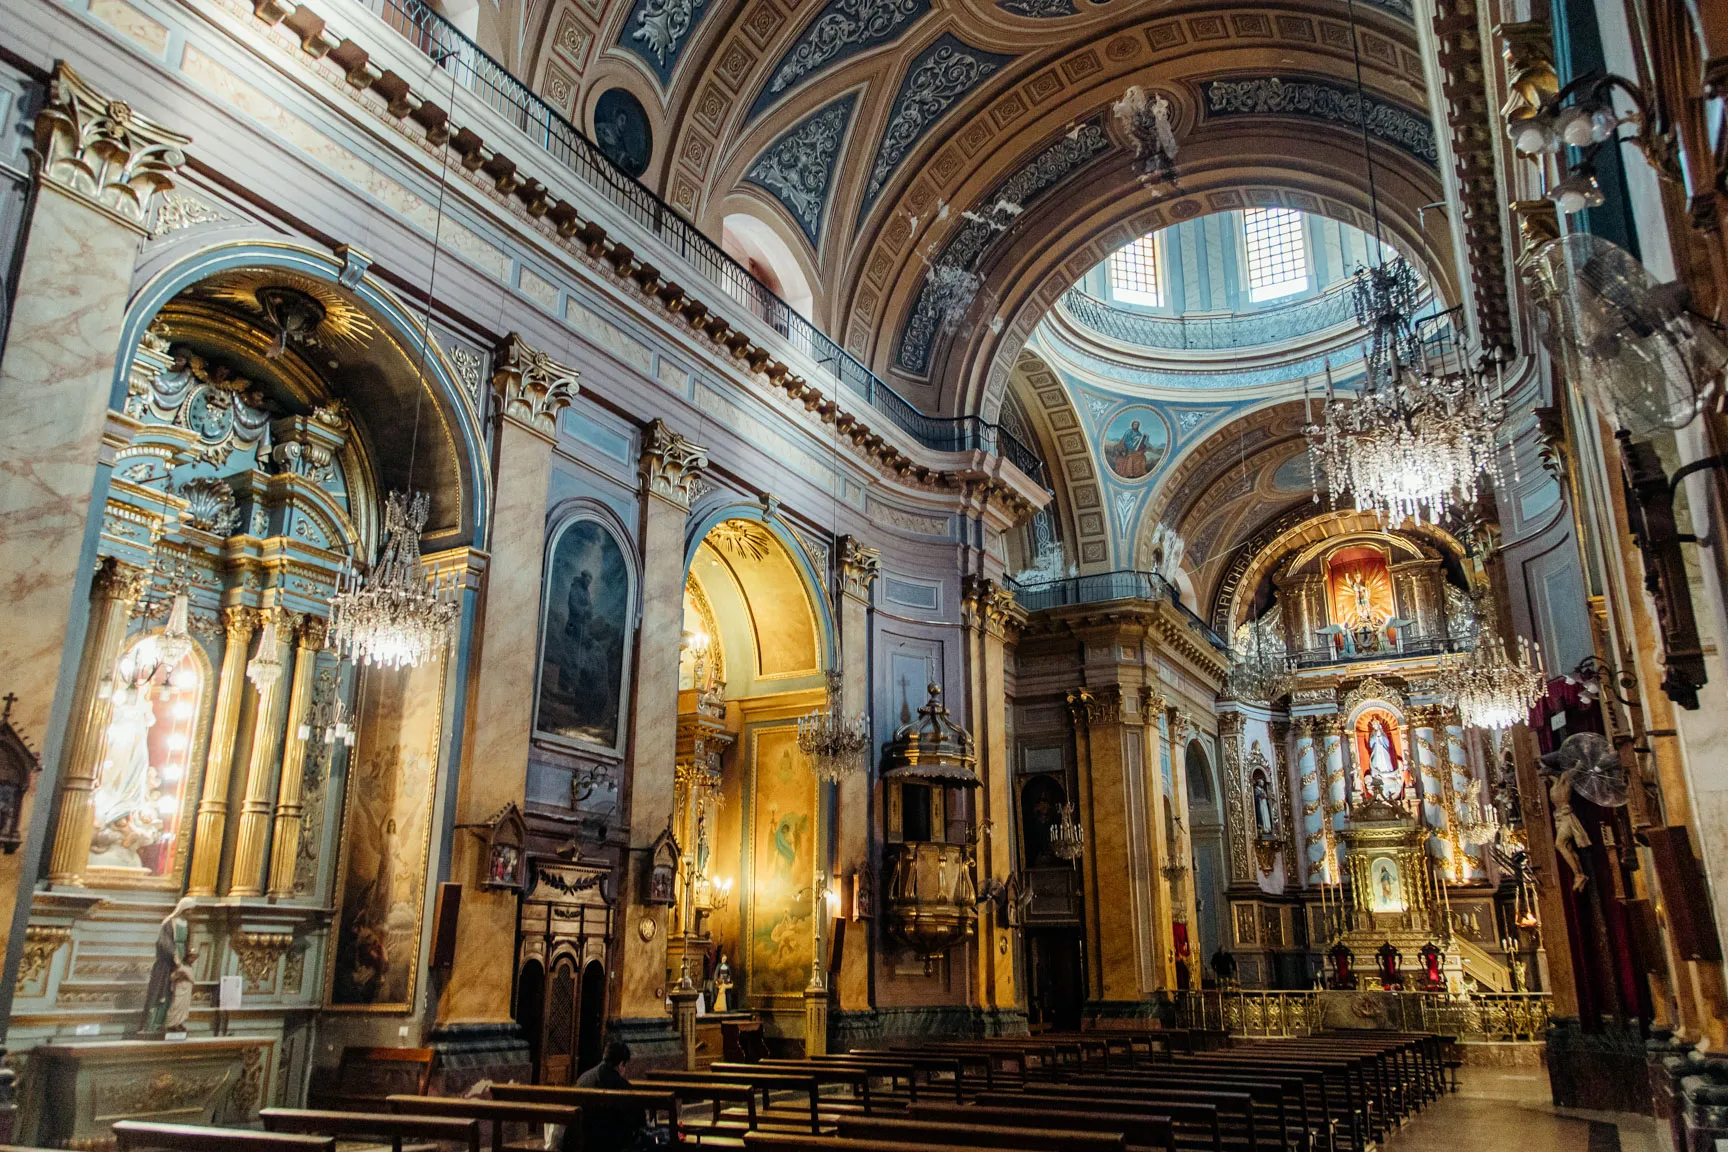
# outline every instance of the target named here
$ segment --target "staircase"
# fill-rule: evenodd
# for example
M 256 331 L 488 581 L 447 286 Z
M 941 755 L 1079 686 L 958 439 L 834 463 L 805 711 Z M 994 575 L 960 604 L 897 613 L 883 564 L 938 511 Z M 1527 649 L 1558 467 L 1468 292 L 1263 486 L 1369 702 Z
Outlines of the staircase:
M 1509 992 L 1514 991 L 1508 966 L 1478 945 L 1460 934 L 1454 934 L 1451 942 L 1461 958 L 1463 971 L 1481 990 L 1493 992 Z

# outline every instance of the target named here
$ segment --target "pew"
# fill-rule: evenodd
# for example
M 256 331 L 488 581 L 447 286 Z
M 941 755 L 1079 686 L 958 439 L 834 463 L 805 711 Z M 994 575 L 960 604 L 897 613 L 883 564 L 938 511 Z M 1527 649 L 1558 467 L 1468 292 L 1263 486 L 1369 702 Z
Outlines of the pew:
M 1060 1127 L 1001 1126 L 972 1123 L 945 1123 L 922 1119 L 867 1117 L 843 1117 L 837 1123 L 837 1135 L 845 1139 L 897 1142 L 953 1148 L 1012 1148 L 1030 1152 L 1126 1152 L 1126 1138 L 1121 1132 L 1082 1132 Z
M 544 1125 L 559 1125 L 567 1129 L 580 1126 L 581 1112 L 578 1106 L 553 1104 L 482 1099 L 394 1094 L 387 1098 L 387 1105 L 396 1113 L 453 1117 L 480 1121 L 491 1125 L 490 1152 L 504 1152 L 508 1147 L 538 1152 L 545 1147 L 540 1132 Z M 511 1123 L 531 1125 L 535 1131 L 534 1138 L 526 1144 L 509 1145 L 504 1138 L 505 1125 Z
M 772 1109 L 772 1093 L 775 1089 L 806 1094 L 809 1102 L 809 1121 L 812 1133 L 819 1133 L 821 1128 L 819 1081 L 816 1076 L 799 1072 L 761 1071 L 757 1065 L 728 1065 L 716 1072 L 717 1065 L 702 1073 L 659 1070 L 649 1072 L 645 1079 L 656 1086 L 663 1082 L 674 1082 L 696 1086 L 707 1084 L 745 1086 L 762 1094 L 764 1110 Z
M 130 1121 L 119 1121 L 112 1125 L 117 1152 L 335 1152 L 335 1137 L 277 1134 L 229 1128 Z
M 1123 1113 L 1095 1110 L 1077 1111 L 1051 1107 L 1013 1107 L 982 1104 L 956 1105 L 943 1103 L 921 1105 L 907 1111 L 910 1119 L 952 1124 L 980 1124 L 1002 1127 L 1053 1128 L 1067 1131 L 1121 1135 L 1132 1152 L 1174 1152 L 1176 1147 L 1173 1121 L 1168 1117 L 1139 1112 Z
M 336 1070 L 315 1069 L 308 1097 L 308 1105 L 315 1109 L 372 1112 L 384 1112 L 386 1098 L 393 1093 L 423 1095 L 429 1091 L 436 1060 L 435 1049 L 351 1046 L 344 1048 Z
M 1036 1092 L 999 1092 L 979 1094 L 973 1106 L 988 1109 L 1020 1109 L 1062 1114 L 1065 1123 L 1072 1123 L 1069 1116 L 1082 1115 L 1109 1121 L 1108 1130 L 1125 1121 L 1139 1118 L 1163 1120 L 1171 1126 L 1173 1146 L 1180 1148 L 1206 1147 L 1216 1152 L 1223 1152 L 1225 1141 L 1216 1103 L 1174 1098 L 1155 1102 L 1120 1098 L 1114 1099 Z M 1128 1132 L 1130 1143 L 1138 1144 L 1133 1134 Z
M 1098 1105 L 1122 1108 L 1141 1106 L 1152 1112 L 1169 1115 L 1179 1123 L 1183 1122 L 1175 1109 L 1198 1104 L 1209 1105 L 1215 1110 L 1212 1126 L 1217 1134 L 1217 1146 L 1242 1147 L 1247 1152 L 1254 1152 L 1259 1146 L 1259 1126 L 1252 1096 L 1242 1090 L 1222 1091 L 1215 1087 L 1202 1089 L 1185 1086 L 1168 1088 L 1150 1087 L 1103 1087 L 1072 1083 L 1039 1085 L 1030 1091 L 1065 1102 L 1064 1107 L 1090 1107 Z M 1236 1137 L 1237 1128 L 1244 1134 Z
M 627 1108 L 643 1112 L 651 1122 L 662 1113 L 675 1131 L 679 1123 L 679 1095 L 677 1089 L 657 1085 L 652 1089 L 614 1089 L 507 1083 L 494 1083 L 491 1090 L 492 1099 L 499 1101 L 548 1104 L 577 1108 L 580 1112 L 608 1108 Z M 700 1090 L 707 1086 L 692 1086 L 697 1091 L 689 1098 L 708 1099 Z M 753 1095 L 749 1101 L 751 1108 L 751 1121 L 755 1122 Z
M 376 1113 L 315 1109 L 266 1108 L 259 1113 L 267 1132 L 387 1141 L 393 1152 L 403 1152 L 405 1141 L 411 1149 L 416 1143 L 442 1143 L 465 1144 L 470 1152 L 480 1152 L 479 1121 L 454 1117 L 382 1112 Z
M 745 1134 L 744 1149 L 759 1152 L 931 1152 L 931 1144 L 849 1139 L 813 1134 L 756 1132 Z M 996 1148 L 993 1152 L 1024 1152 L 1013 1148 Z

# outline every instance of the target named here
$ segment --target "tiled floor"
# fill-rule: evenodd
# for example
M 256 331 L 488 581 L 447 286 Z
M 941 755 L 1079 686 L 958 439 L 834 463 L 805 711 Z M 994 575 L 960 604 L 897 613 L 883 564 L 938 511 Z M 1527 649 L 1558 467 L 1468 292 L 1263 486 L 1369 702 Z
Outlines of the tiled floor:
M 1618 1113 L 1557 1110 L 1551 1105 L 1546 1072 L 1540 1068 L 1526 1069 L 1468 1068 L 1461 1071 L 1459 1091 L 1427 1107 L 1385 1142 L 1386 1152 L 1602 1152 L 1659 1152 L 1660 1146 L 1652 1121 L 1647 1117 Z

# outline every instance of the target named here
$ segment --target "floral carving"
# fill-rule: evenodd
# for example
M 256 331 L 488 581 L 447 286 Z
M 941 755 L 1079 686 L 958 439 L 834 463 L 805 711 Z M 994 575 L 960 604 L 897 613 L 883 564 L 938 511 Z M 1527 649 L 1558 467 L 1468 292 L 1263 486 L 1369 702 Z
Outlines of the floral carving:
M 644 432 L 640 467 L 643 480 L 650 494 L 667 500 L 687 510 L 690 506 L 690 486 L 697 474 L 709 465 L 705 448 L 674 432 L 661 420 L 655 419 Z
M 1319 80 L 1287 81 L 1277 77 L 1263 77 L 1244 80 L 1210 80 L 1201 85 L 1209 116 L 1282 114 L 1300 116 L 1359 127 L 1363 123 L 1363 102 L 1352 88 Z M 1433 128 L 1426 116 L 1383 101 L 1366 98 L 1366 126 L 1368 133 L 1432 166 L 1438 166 L 1438 153 Z
M 168 190 L 160 196 L 152 236 L 159 238 L 178 230 L 229 219 L 226 213 L 195 198 Z
M 954 104 L 980 82 L 996 72 L 1012 58 L 971 48 L 950 34 L 943 36 L 913 62 L 897 95 L 873 165 L 864 198 L 864 212 L 875 202 L 894 171 L 917 143 Z
M 751 114 L 759 113 L 770 101 L 818 70 L 879 45 L 894 37 L 930 9 L 928 0 L 830 0 L 776 66 L 768 85 Z
M 652 54 L 664 79 L 675 64 L 685 39 L 705 5 L 707 0 L 644 0 L 636 10 L 634 30 L 629 33 L 631 39 L 642 46 L 637 50 Z
M 772 193 L 794 218 L 813 247 L 818 246 L 832 177 L 851 117 L 856 97 L 848 95 L 811 114 L 778 138 L 754 161 L 745 178 Z
M 32 924 L 27 927 L 25 944 L 20 959 L 15 986 L 21 992 L 45 972 L 52 957 L 71 937 L 70 928 Z

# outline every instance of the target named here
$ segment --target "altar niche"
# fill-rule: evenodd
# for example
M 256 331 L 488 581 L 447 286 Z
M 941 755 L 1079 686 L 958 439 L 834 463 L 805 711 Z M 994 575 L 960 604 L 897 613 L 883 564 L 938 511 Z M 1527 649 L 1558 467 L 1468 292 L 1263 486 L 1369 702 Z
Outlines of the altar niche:
M 828 612 L 806 546 L 767 507 L 746 507 L 701 519 L 686 578 L 679 683 L 678 745 L 671 833 L 679 852 L 667 941 L 666 988 L 687 987 L 703 994 L 700 1007 L 713 1017 L 725 982 L 727 1010 L 757 1014 L 769 1036 L 797 1040 L 804 1036 L 805 994 L 818 960 L 817 930 L 830 922 L 825 786 L 818 782 L 797 742 L 797 718 L 825 702 L 822 674 L 830 659 Z

